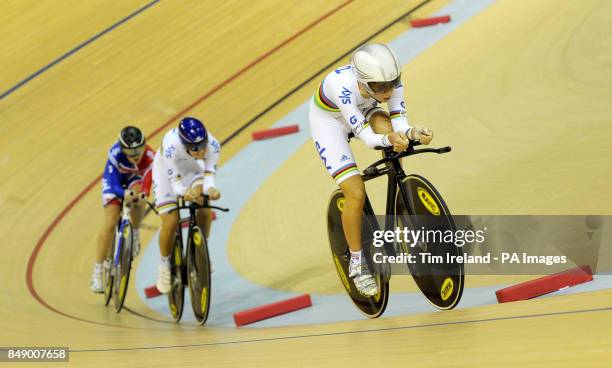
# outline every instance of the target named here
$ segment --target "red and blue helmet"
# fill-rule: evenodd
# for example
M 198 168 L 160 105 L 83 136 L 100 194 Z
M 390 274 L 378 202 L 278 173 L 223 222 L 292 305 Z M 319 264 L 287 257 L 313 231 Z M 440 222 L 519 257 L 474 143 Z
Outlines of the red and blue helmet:
M 190 117 L 185 117 L 180 122 L 178 128 L 178 134 L 186 149 L 190 151 L 197 151 L 204 150 L 208 142 L 208 134 L 202 122 L 196 118 Z

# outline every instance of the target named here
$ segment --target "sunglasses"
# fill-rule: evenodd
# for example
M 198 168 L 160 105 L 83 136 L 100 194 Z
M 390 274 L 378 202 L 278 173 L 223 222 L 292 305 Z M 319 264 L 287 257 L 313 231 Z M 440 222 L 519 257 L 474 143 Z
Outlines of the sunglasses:
M 205 149 L 207 145 L 207 140 L 197 143 L 184 143 L 185 147 L 188 151 L 196 152 L 200 151 L 205 150 Z
M 400 86 L 401 84 L 401 75 L 396 78 L 396 79 L 392 81 L 380 82 L 369 82 L 368 85 L 371 90 L 375 93 L 382 93 L 387 92 Z
M 144 151 L 144 147 L 140 147 L 136 148 L 122 148 L 122 153 L 129 158 L 136 158 L 141 156 Z

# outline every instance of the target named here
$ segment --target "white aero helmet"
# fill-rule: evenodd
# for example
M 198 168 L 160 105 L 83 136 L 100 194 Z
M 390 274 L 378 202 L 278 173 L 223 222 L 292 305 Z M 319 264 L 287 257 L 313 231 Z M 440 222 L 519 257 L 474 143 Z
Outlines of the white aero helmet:
M 400 85 L 401 83 L 401 65 L 398 57 L 389 47 L 383 44 L 368 44 L 362 46 L 355 50 L 351 57 L 351 62 L 353 69 L 358 81 L 363 83 L 369 93 L 379 93 L 387 91 Z

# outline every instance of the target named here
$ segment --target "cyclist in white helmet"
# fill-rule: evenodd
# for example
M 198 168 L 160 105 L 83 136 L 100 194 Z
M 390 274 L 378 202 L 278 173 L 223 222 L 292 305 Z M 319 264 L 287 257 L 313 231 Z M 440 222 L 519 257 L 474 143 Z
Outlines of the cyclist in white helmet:
M 352 55 L 350 64 L 334 70 L 325 77 L 314 95 L 309 108 L 309 121 L 312 137 L 319 155 L 329 173 L 339 186 L 346 199 L 342 213 L 343 230 L 351 252 L 349 275 L 353 280 L 358 291 L 365 296 L 375 296 L 378 292 L 378 286 L 362 258 L 361 245 L 361 232 L 362 212 L 365 201 L 365 186 L 357 168 L 347 137 L 351 132 L 369 147 L 393 147 L 393 151 L 400 152 L 406 150 L 410 140 L 417 140 L 424 144 L 429 144 L 433 137 L 432 131 L 423 127 L 410 127 L 406 116 L 403 89 L 401 81 L 401 65 L 397 56 L 388 46 L 381 44 L 370 44 L 359 47 Z M 380 107 L 380 103 L 388 103 L 389 113 Z

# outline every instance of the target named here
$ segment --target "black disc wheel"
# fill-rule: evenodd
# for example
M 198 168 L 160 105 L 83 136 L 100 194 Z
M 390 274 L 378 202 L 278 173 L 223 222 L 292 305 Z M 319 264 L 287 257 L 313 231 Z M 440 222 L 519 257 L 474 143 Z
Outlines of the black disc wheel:
M 116 268 L 116 274 L 114 278 L 114 302 L 115 312 L 120 312 L 123 307 L 127 292 L 131 267 L 133 239 L 133 229 L 129 221 L 123 221 L 120 231 L 118 244 L 119 250 L 119 263 Z
M 407 265 L 418 287 L 430 303 L 438 309 L 446 310 L 454 308 L 460 301 L 464 286 L 464 264 L 456 261 L 447 261 L 463 255 L 462 247 L 456 247 L 453 243 L 445 242 L 440 234 L 446 234 L 450 231 L 454 232 L 456 228 L 452 216 L 440 194 L 429 181 L 419 175 L 409 175 L 401 182 L 405 195 L 398 189 L 396 197 L 396 214 L 397 226 L 401 228 L 406 227 L 415 231 L 427 231 L 427 237 L 412 244 L 399 243 L 403 252 L 413 256 L 413 262 L 408 262 Z
M 210 304 L 211 290 L 211 276 L 210 261 L 206 239 L 199 227 L 194 226 L 188 241 L 188 267 L 187 271 L 189 280 L 189 286 L 192 308 L 196 320 L 200 325 L 204 325 L 208 317 Z
M 171 289 L 168 295 L 169 308 L 172 318 L 177 322 L 181 321 L 184 304 L 184 277 L 182 269 L 183 267 L 183 259 L 180 239 L 176 237 L 174 242 L 170 259 L 171 267 Z

